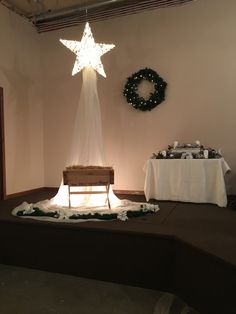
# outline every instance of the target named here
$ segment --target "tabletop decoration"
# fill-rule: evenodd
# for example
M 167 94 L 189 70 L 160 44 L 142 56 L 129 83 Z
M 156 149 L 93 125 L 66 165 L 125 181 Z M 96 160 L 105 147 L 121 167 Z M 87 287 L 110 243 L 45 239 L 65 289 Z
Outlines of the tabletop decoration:
M 176 140 L 173 145 L 168 145 L 168 149 L 159 151 L 157 153 L 153 153 L 152 157 L 150 158 L 155 159 L 217 159 L 222 157 L 220 150 L 216 150 L 216 149 L 210 147 L 206 148 L 202 145 L 201 146 L 200 141 L 196 141 L 195 143 L 187 144 L 179 144 Z

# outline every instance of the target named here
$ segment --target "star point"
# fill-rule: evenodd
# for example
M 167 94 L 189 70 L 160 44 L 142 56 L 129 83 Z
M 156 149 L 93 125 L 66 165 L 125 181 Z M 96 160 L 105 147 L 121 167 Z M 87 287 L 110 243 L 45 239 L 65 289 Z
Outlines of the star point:
M 106 77 L 103 65 L 101 61 L 101 56 L 109 51 L 116 46 L 112 44 L 99 44 L 95 42 L 91 29 L 87 21 L 85 27 L 81 41 L 66 40 L 60 39 L 60 42 L 64 45 L 74 53 L 76 54 L 76 58 L 72 72 L 72 76 L 76 74 L 86 67 L 91 67 L 98 72 L 102 76 Z

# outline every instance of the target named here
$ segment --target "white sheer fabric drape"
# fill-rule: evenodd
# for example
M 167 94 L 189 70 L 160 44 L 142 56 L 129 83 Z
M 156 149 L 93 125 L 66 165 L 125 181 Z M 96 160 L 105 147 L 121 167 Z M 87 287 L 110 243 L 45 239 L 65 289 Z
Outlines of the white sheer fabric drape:
M 108 207 L 106 186 L 75 187 L 71 187 L 70 192 L 87 192 L 87 194 L 70 194 L 70 207 L 69 204 L 69 193 L 68 186 L 62 183 L 55 197 L 50 200 L 41 201 L 35 204 L 29 204 L 25 202 L 13 210 L 13 215 L 17 215 L 19 211 L 30 214 L 34 211 L 34 207 L 39 209 L 46 213 L 53 211 L 58 214 L 58 218 L 52 218 L 48 216 L 31 216 L 37 219 L 47 220 L 51 221 L 76 222 L 87 221 L 84 219 L 71 219 L 71 215 L 90 214 L 97 213 L 101 215 L 106 214 L 116 213 L 119 220 L 124 220 L 128 219 L 127 213 L 130 211 L 139 211 L 144 209 L 154 211 L 160 210 L 157 205 L 150 205 L 132 202 L 128 200 L 119 200 L 113 192 L 111 186 L 109 192 L 109 197 L 111 209 Z M 67 159 L 61 173 L 68 166 L 110 166 L 105 164 L 103 140 L 102 135 L 102 127 L 100 107 L 97 89 L 97 73 L 91 68 L 85 68 L 83 71 L 83 79 L 78 108 L 75 116 L 74 127 L 74 131 L 71 137 L 71 148 L 68 154 Z M 101 194 L 92 194 L 90 193 L 99 191 L 104 192 Z M 93 216 L 88 220 L 97 220 Z
M 88 67 L 83 70 L 83 79 L 80 97 L 79 104 L 75 118 L 71 149 L 66 162 L 66 166 L 76 165 L 91 166 L 104 166 L 104 150 L 102 132 L 102 126 L 100 106 L 97 89 L 97 75 L 95 69 Z
M 67 157 L 66 166 L 78 165 L 87 166 L 105 166 L 104 150 L 102 132 L 102 126 L 100 106 L 97 89 L 97 75 L 94 69 L 90 67 L 88 67 L 83 70 L 83 79 L 80 97 L 79 104 L 75 117 L 74 128 L 71 144 L 71 149 Z M 91 194 L 83 195 L 75 195 L 71 195 L 71 207 L 84 207 L 103 206 L 106 204 L 107 198 L 105 194 L 99 194 L 95 195 Z M 51 205 L 64 206 L 68 206 L 68 186 L 63 185 L 63 181 L 57 194 L 51 201 Z M 105 191 L 105 187 L 101 186 L 102 187 L 76 187 L 72 188 L 74 192 L 79 191 L 88 191 L 96 190 Z M 121 204 L 119 200 L 110 189 L 109 198 L 112 206 Z

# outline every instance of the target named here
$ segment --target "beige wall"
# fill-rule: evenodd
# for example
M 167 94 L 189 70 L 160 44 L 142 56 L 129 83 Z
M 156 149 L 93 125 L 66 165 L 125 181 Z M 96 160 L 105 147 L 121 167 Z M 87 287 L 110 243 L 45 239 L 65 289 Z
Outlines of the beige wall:
M 43 111 L 41 87 L 41 70 L 39 54 L 40 47 L 37 34 L 32 27 L 24 20 L 1 5 L 0 6 L 0 85 L 4 90 L 4 97 L 6 152 L 6 173 L 7 179 L 6 190 L 7 194 L 10 194 L 44 186 L 44 166 L 43 143 Z
M 107 160 L 115 169 L 115 189 L 143 190 L 144 178 L 143 165 L 152 153 L 165 148 L 175 140 L 182 142 L 192 142 L 198 139 L 207 147 L 221 148 L 226 159 L 232 168 L 232 172 L 227 192 L 232 193 L 236 167 L 236 149 L 233 141 L 235 130 L 236 98 L 235 88 L 236 80 L 236 21 L 235 17 L 236 5 L 235 0 L 200 0 L 181 7 L 168 8 L 91 24 L 93 33 L 97 42 L 114 43 L 117 47 L 102 58 L 108 78 L 99 77 L 98 84 L 103 120 L 103 131 L 105 139 Z M 81 73 L 75 77 L 70 76 L 74 60 L 73 54 L 58 42 L 59 38 L 80 40 L 83 30 L 83 26 L 80 26 L 42 35 L 44 41 L 45 65 L 48 70 L 45 74 L 47 85 L 45 92 L 45 184 L 51 186 L 59 184 L 68 146 L 67 140 L 72 130 L 73 118 L 78 101 L 81 84 Z M 128 105 L 122 94 L 123 87 L 128 76 L 144 67 L 149 67 L 157 71 L 168 83 L 166 101 L 150 112 L 143 112 L 135 110 Z
M 91 24 L 92 29 L 96 42 L 115 43 L 117 47 L 102 58 L 107 75 L 107 79 L 98 76 L 98 88 L 102 110 L 103 128 L 107 160 L 115 169 L 115 188 L 126 190 L 143 190 L 144 178 L 143 165 L 152 153 L 165 148 L 175 140 L 182 142 L 191 142 L 198 139 L 206 146 L 221 148 L 232 170 L 228 186 L 228 193 L 236 192 L 235 176 L 236 166 L 236 152 L 233 140 L 235 131 L 236 77 L 236 21 L 235 17 L 236 5 L 235 0 L 199 0 L 181 7 L 168 8 Z M 0 36 L 1 40 L 0 59 L 0 83 L 4 88 L 5 99 L 8 193 L 41 186 L 59 186 L 72 132 L 74 114 L 77 108 L 81 84 L 81 74 L 74 77 L 70 75 L 74 61 L 74 55 L 59 42 L 59 38 L 80 40 L 84 26 L 80 26 L 38 35 L 22 19 L 14 17 L 1 7 L 0 12 Z M 149 67 L 155 70 L 167 81 L 168 85 L 165 102 L 149 112 L 137 111 L 129 106 L 122 94 L 124 84 L 129 76 L 144 67 Z M 40 49 L 43 62 L 40 65 Z M 14 76 L 7 78 L 7 72 Z

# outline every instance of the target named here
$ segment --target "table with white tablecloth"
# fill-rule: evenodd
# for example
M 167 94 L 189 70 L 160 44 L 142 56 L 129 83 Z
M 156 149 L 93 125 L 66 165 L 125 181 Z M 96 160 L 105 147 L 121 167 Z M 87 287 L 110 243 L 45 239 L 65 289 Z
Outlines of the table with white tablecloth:
M 150 159 L 146 162 L 145 167 L 146 174 L 144 190 L 146 199 L 167 200 L 199 203 L 211 203 L 216 204 L 221 207 L 226 207 L 227 203 L 227 197 L 224 176 L 230 169 L 223 157 L 219 159 Z

